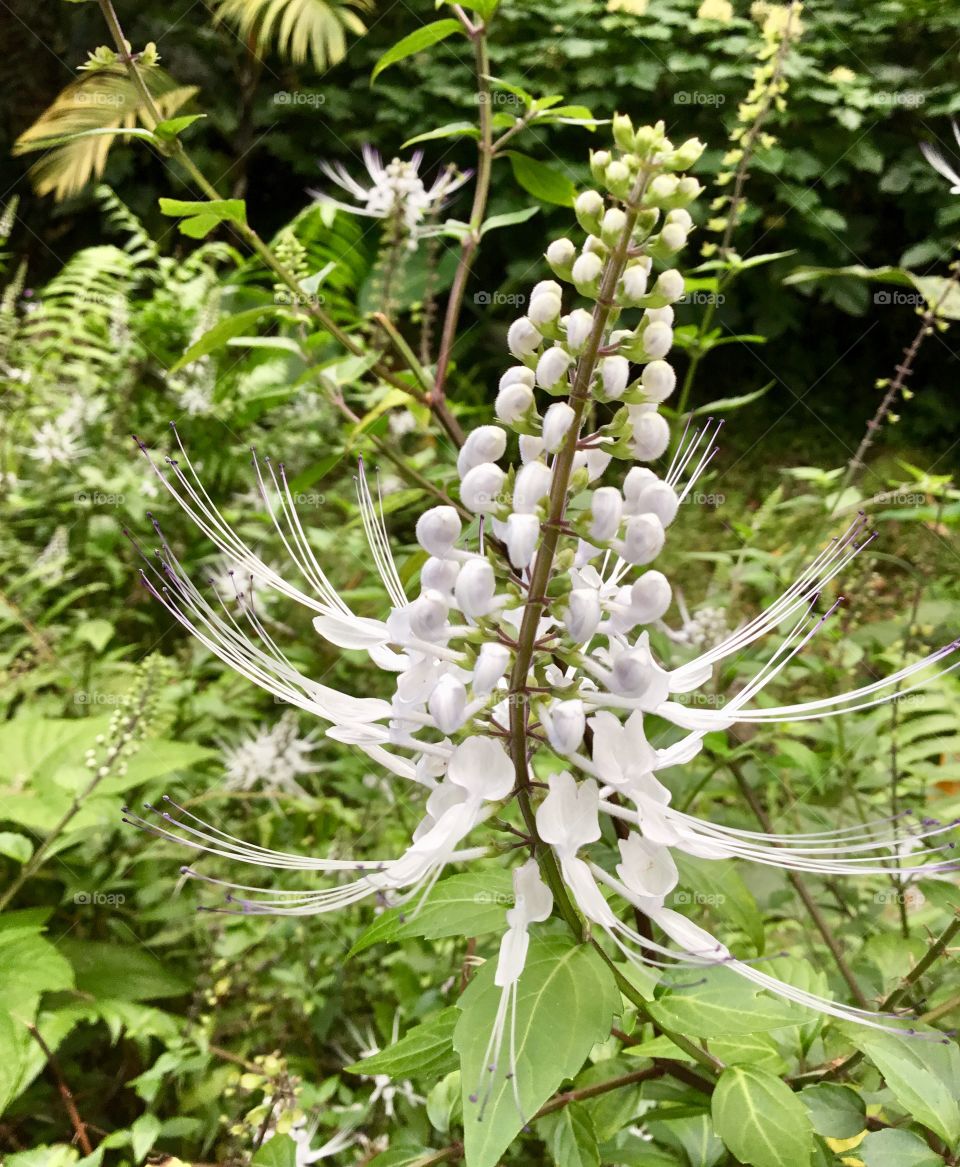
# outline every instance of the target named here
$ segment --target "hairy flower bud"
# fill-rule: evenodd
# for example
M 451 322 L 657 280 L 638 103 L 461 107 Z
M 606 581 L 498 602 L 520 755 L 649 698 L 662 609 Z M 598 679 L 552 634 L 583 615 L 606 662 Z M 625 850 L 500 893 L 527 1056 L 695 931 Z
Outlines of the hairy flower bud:
M 672 326 L 675 316 L 674 309 L 669 304 L 658 308 L 648 308 L 645 313 L 645 318 L 647 323 L 662 322 Z
M 583 252 L 573 264 L 572 277 L 575 285 L 582 294 L 588 295 L 596 292 L 599 286 L 599 282 L 603 267 L 603 262 L 599 256 L 592 252 Z
M 512 513 L 507 520 L 504 539 L 511 565 L 522 570 L 530 565 L 539 540 L 540 530 L 540 522 L 536 515 L 531 513 Z
M 498 383 L 498 389 L 502 390 L 510 385 L 518 383 L 523 384 L 533 389 L 535 382 L 535 376 L 533 370 L 524 365 L 515 365 L 506 370 L 501 377 Z
M 619 160 L 614 160 L 606 168 L 604 175 L 604 180 L 609 191 L 617 197 L 624 198 L 629 194 L 631 183 L 631 173 L 629 167 L 623 162 Z
M 441 733 L 451 734 L 460 728 L 465 718 L 467 694 L 463 683 L 447 673 L 435 685 L 428 699 L 427 706 L 430 714 Z
M 665 225 L 674 225 L 679 226 L 688 233 L 693 229 L 693 220 L 688 211 L 682 208 L 675 208 L 667 213 L 665 220 Z
M 438 558 L 432 556 L 423 563 L 420 576 L 422 590 L 432 590 L 445 594 L 450 594 L 455 584 L 460 566 L 458 562 L 452 559 Z
M 521 463 L 525 465 L 539 460 L 544 451 L 544 446 L 542 438 L 538 435 L 528 435 L 524 434 L 519 436 L 519 446 L 521 459 Z
M 641 491 L 633 507 L 634 513 L 641 514 L 647 513 L 656 515 L 664 527 L 668 526 L 676 516 L 679 504 L 678 496 L 672 487 L 663 481 L 657 481 L 649 484 Z
M 648 273 L 646 267 L 640 264 L 632 264 L 625 269 L 620 281 L 621 294 L 628 306 L 638 305 L 646 294 L 648 279 Z
M 496 581 L 492 565 L 485 559 L 478 558 L 469 560 L 463 564 L 457 578 L 454 591 L 457 606 L 464 615 L 473 618 L 482 617 L 490 611 L 496 596 Z
M 586 726 L 586 719 L 583 704 L 578 698 L 562 701 L 556 701 L 540 710 L 540 718 L 550 744 L 557 753 L 566 756 L 575 753 L 582 742 Z
M 624 480 L 622 489 L 627 505 L 627 509 L 631 514 L 641 492 L 649 484 L 658 480 L 656 474 L 647 467 L 634 466 L 628 472 Z
M 568 349 L 574 353 L 579 353 L 586 342 L 593 327 L 593 315 L 585 309 L 579 308 L 574 310 L 565 318 L 564 323 Z
M 531 299 L 528 309 L 528 319 L 538 328 L 555 320 L 559 317 L 562 309 L 562 301 L 560 295 L 550 292 L 544 292 Z
M 508 329 L 507 342 L 510 353 L 518 359 L 522 359 L 533 354 L 537 349 L 542 341 L 541 334 L 527 317 L 523 316 L 512 323 Z
M 669 303 L 675 302 L 681 298 L 684 292 L 684 278 L 677 269 L 670 269 L 660 273 L 653 290 L 653 294 L 663 298 Z
M 612 207 L 604 213 L 600 226 L 600 235 L 603 241 L 609 246 L 616 245 L 626 226 L 627 221 L 625 212 L 620 207 Z
M 647 201 L 652 205 L 661 205 L 669 201 L 677 194 L 679 183 L 677 176 L 672 174 L 660 174 L 653 178 L 647 187 Z
M 674 391 L 677 379 L 675 371 L 666 361 L 659 359 L 650 362 L 643 370 L 641 378 L 642 387 L 647 398 L 654 402 L 661 402 L 667 399 Z
M 576 256 L 576 249 L 570 238 L 562 237 L 551 242 L 546 251 L 545 256 L 550 267 L 563 279 L 570 279 L 571 268 Z
M 669 443 L 669 425 L 659 413 L 645 411 L 649 408 L 642 406 L 630 409 L 630 420 L 632 429 L 631 448 L 635 458 L 640 461 L 652 461 L 661 456 L 666 450 Z
M 610 681 L 610 687 L 613 692 L 627 697 L 638 697 L 648 689 L 653 678 L 653 669 L 649 651 L 641 647 L 622 651 L 613 663 Z
M 498 507 L 505 478 L 505 472 L 494 464 L 487 462 L 471 468 L 462 479 L 460 492 L 462 502 L 471 512 L 480 514 L 493 512 Z
M 614 140 L 621 149 L 627 152 L 633 152 L 636 142 L 636 132 L 629 116 L 624 114 L 615 114 L 612 120 L 612 125 Z
M 665 249 L 669 252 L 677 252 L 685 246 L 687 239 L 687 232 L 683 227 L 675 223 L 673 224 L 665 224 L 660 234 L 660 242 Z
M 610 151 L 606 150 L 590 151 L 590 167 L 592 176 L 597 183 L 602 182 L 606 168 L 610 164 L 612 157 Z
M 673 153 L 667 164 L 674 170 L 686 170 L 693 166 L 700 158 L 705 148 L 705 144 L 696 138 L 691 138 L 682 143 Z
M 591 502 L 591 523 L 589 529 L 590 538 L 597 543 L 603 543 L 614 537 L 619 529 L 623 508 L 623 499 L 618 488 L 611 486 L 595 489 Z
M 626 357 L 614 355 L 603 358 L 600 368 L 603 394 L 604 398 L 611 400 L 619 399 L 625 391 L 629 380 L 629 362 Z
M 481 646 L 473 672 L 472 685 L 475 696 L 485 696 L 491 692 L 503 676 L 510 662 L 510 650 L 503 644 L 488 641 Z
M 419 639 L 432 642 L 444 639 L 447 627 L 448 604 L 444 595 L 438 591 L 424 590 L 419 597 L 408 606 L 406 612 L 411 633 Z
M 570 354 L 562 347 L 558 345 L 546 350 L 539 359 L 536 370 L 536 376 L 537 384 L 547 391 L 554 389 L 562 382 L 573 360 Z
M 516 475 L 512 500 L 513 510 L 518 513 L 533 513 L 541 500 L 549 493 L 552 477 L 550 469 L 543 461 L 531 461 L 522 466 Z
M 587 642 L 593 635 L 601 619 L 601 608 L 598 594 L 595 588 L 574 588 L 569 594 L 563 619 L 566 630 L 573 641 L 579 644 Z
M 585 190 L 577 197 L 574 204 L 574 210 L 581 227 L 589 234 L 599 234 L 601 217 L 604 209 L 604 199 L 597 190 Z
M 497 418 L 505 424 L 510 425 L 514 424 L 527 414 L 534 405 L 534 394 L 531 387 L 521 381 L 515 381 L 501 388 L 496 398 L 494 406 L 494 411 Z
M 665 541 L 665 531 L 659 519 L 654 514 L 642 514 L 628 517 L 625 526 L 624 545 L 622 555 L 628 562 L 637 566 L 644 566 L 656 558 L 662 549 Z
M 669 352 L 673 342 L 673 330 L 670 325 L 662 321 L 654 320 L 647 325 L 642 334 L 641 339 L 645 354 L 651 359 L 659 359 L 663 357 Z
M 572 407 L 565 402 L 556 402 L 549 407 L 544 416 L 542 427 L 542 435 L 545 449 L 549 453 L 555 453 L 560 447 L 575 418 L 575 413 Z
M 631 592 L 630 611 L 635 623 L 648 624 L 661 619 L 668 609 L 672 599 L 672 590 L 667 578 L 659 571 L 651 570 L 646 572 L 632 585 Z
M 461 478 L 474 467 L 487 462 L 495 462 L 503 456 L 506 448 L 506 432 L 498 426 L 483 424 L 470 432 L 459 452 L 457 462 L 457 468 Z
M 419 544 L 428 554 L 442 559 L 448 556 L 461 533 L 462 525 L 459 515 L 454 507 L 447 505 L 433 507 L 424 512 L 419 518 L 416 525 L 416 537 Z

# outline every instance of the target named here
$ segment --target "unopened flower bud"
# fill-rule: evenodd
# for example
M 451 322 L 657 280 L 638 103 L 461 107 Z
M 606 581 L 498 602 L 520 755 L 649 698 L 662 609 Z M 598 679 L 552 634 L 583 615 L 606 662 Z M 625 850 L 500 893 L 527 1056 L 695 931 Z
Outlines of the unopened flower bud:
M 673 153 L 668 162 L 669 167 L 678 170 L 686 170 L 693 166 L 700 158 L 705 148 L 705 144 L 696 138 L 691 138 L 681 144 Z
M 679 181 L 675 174 L 660 174 L 651 180 L 647 189 L 647 201 L 653 205 L 662 204 L 670 200 L 677 194 Z
M 439 680 L 429 696 L 427 704 L 429 713 L 440 732 L 444 734 L 454 733 L 464 723 L 467 696 L 464 684 L 447 673 Z
M 693 220 L 688 211 L 682 208 L 675 208 L 667 213 L 665 220 L 665 225 L 675 225 L 679 226 L 688 233 L 693 229 Z
M 590 539 L 597 543 L 602 543 L 614 537 L 619 529 L 623 507 L 623 500 L 619 490 L 612 486 L 595 489 L 591 502 L 591 523 L 589 529 Z
M 506 370 L 501 377 L 498 383 L 498 389 L 502 390 L 508 386 L 517 383 L 521 383 L 526 385 L 532 389 L 535 384 L 535 376 L 533 371 L 525 365 L 515 365 Z
M 575 588 L 569 594 L 563 619 L 566 630 L 573 641 L 579 644 L 586 643 L 593 635 L 601 619 L 601 608 L 598 594 L 595 588 Z
M 544 292 L 531 299 L 528 309 L 528 319 L 538 328 L 559 318 L 562 308 L 561 296 L 550 292 Z
M 614 160 L 606 168 L 604 175 L 604 180 L 610 192 L 619 197 L 625 198 L 630 193 L 631 177 L 630 168 L 623 162 L 619 160 Z
M 567 342 L 567 347 L 574 353 L 579 353 L 589 336 L 593 326 L 593 315 L 585 309 L 579 308 L 569 313 L 564 322 Z
M 637 305 L 646 294 L 648 279 L 647 269 L 639 264 L 631 264 L 623 273 L 620 283 L 623 298 L 629 306 Z
M 464 615 L 473 618 L 483 617 L 491 610 L 496 594 L 496 580 L 492 566 L 487 559 L 470 559 L 463 564 L 458 575 L 454 591 L 457 606 Z
M 629 517 L 625 525 L 625 530 L 623 556 L 628 562 L 637 566 L 644 566 L 656 558 L 662 549 L 665 541 L 665 531 L 658 518 L 651 514 L 642 514 Z
M 538 460 L 544 451 L 544 446 L 542 438 L 538 435 L 520 435 L 519 442 L 521 461 L 524 465 Z
M 480 649 L 474 669 L 472 681 L 472 688 L 476 696 L 485 696 L 491 692 L 503 676 L 510 662 L 510 651 L 505 645 L 495 642 L 485 642 Z
M 534 395 L 531 387 L 521 381 L 514 381 L 500 390 L 495 400 L 494 411 L 497 418 L 505 424 L 512 425 L 521 419 L 534 405 Z
M 680 272 L 675 269 L 671 269 L 660 273 L 653 290 L 653 294 L 663 298 L 669 303 L 675 302 L 681 298 L 684 292 L 684 279 Z
M 540 533 L 540 522 L 535 514 L 517 512 L 510 515 L 506 523 L 505 541 L 509 558 L 513 567 L 522 570 L 530 565 L 538 544 Z
M 655 515 L 664 527 L 668 527 L 676 516 L 679 504 L 678 496 L 673 488 L 665 482 L 658 480 L 647 485 L 640 493 L 634 505 L 634 513 L 639 514 L 649 513 Z
M 558 296 L 562 296 L 562 288 L 560 284 L 551 279 L 538 281 L 531 290 L 530 297 L 531 302 L 542 295 L 551 294 Z
M 461 481 L 460 493 L 462 502 L 471 512 L 480 514 L 493 512 L 498 507 L 505 478 L 505 472 L 494 464 L 487 462 L 474 467 L 468 471 Z
M 636 134 L 630 116 L 623 114 L 615 114 L 612 120 L 612 125 L 614 140 L 621 149 L 627 152 L 632 152 L 635 146 Z
M 565 402 L 556 402 L 549 407 L 544 416 L 542 427 L 542 435 L 546 451 L 551 454 L 556 452 L 560 447 L 575 418 L 575 413 L 572 407 Z
M 703 187 L 696 179 L 691 176 L 686 176 L 679 181 L 676 193 L 676 201 L 682 206 L 688 205 L 694 201 L 703 191 Z
M 513 510 L 518 513 L 532 513 L 550 490 L 552 475 L 548 466 L 543 461 L 531 461 L 522 466 L 516 475 L 512 502 Z
M 592 252 L 585 252 L 580 255 L 573 265 L 572 274 L 573 281 L 578 291 L 585 295 L 596 292 L 599 286 L 599 282 L 603 267 L 603 262 L 599 256 Z
M 665 419 L 657 412 L 644 412 L 642 406 L 635 410 L 631 409 L 631 425 L 632 429 L 631 450 L 638 461 L 653 461 L 665 452 L 669 443 L 669 427 Z
M 614 662 L 611 672 L 610 687 L 612 691 L 623 696 L 638 697 L 649 687 L 654 672 L 649 650 L 634 648 L 620 653 Z
M 656 474 L 647 467 L 634 466 L 630 469 L 625 477 L 622 488 L 628 511 L 632 513 L 634 507 L 640 495 L 647 485 L 658 480 Z
M 549 265 L 561 278 L 569 279 L 571 267 L 576 256 L 576 249 L 572 241 L 564 236 L 551 242 L 546 251 L 545 256 Z
M 462 527 L 461 519 L 453 506 L 444 505 L 433 507 L 422 513 L 416 524 L 416 537 L 419 544 L 428 554 L 442 559 L 447 557 L 460 535 Z
M 582 249 L 583 253 L 588 254 L 592 253 L 598 255 L 601 259 L 605 258 L 609 250 L 607 246 L 599 236 L 591 234 L 585 240 Z
M 672 253 L 680 250 L 685 246 L 687 239 L 687 231 L 678 224 L 666 224 L 663 228 L 660 234 L 660 242 L 665 250 Z
M 645 319 L 647 323 L 656 322 L 662 322 L 672 326 L 674 321 L 675 313 L 673 307 L 668 305 L 657 308 L 648 308 L 645 313 Z
M 424 563 L 421 569 L 420 579 L 422 590 L 431 590 L 446 594 L 451 592 L 455 584 L 459 570 L 459 563 L 452 559 L 438 558 L 431 556 Z
M 586 190 L 577 196 L 574 205 L 574 210 L 579 223 L 586 233 L 599 234 L 600 221 L 604 208 L 604 199 L 597 190 Z
M 612 159 L 611 153 L 608 150 L 590 151 L 590 167 L 592 175 L 595 181 L 599 183 L 603 181 L 606 168 L 610 163 Z
M 636 624 L 648 624 L 661 619 L 668 609 L 672 599 L 671 587 L 665 575 L 657 570 L 646 571 L 632 586 L 631 591 L 630 612 Z
M 611 247 L 617 244 L 624 230 L 627 221 L 625 212 L 618 207 L 612 207 L 606 211 L 601 222 L 600 235 L 604 242 Z
M 547 391 L 552 390 L 561 384 L 573 360 L 570 354 L 562 347 L 558 345 L 546 350 L 539 359 L 536 369 L 536 376 L 537 384 Z
M 667 399 L 675 389 L 677 377 L 673 367 L 663 360 L 652 360 L 644 369 L 641 378 L 644 394 L 653 402 L 661 402 Z
M 512 323 L 508 329 L 507 340 L 509 350 L 514 357 L 521 359 L 534 353 L 542 341 L 542 336 L 527 317 L 523 316 Z
M 626 357 L 614 355 L 603 358 L 600 366 L 603 396 L 608 400 L 620 399 L 625 391 L 629 380 L 629 362 Z
M 506 446 L 506 432 L 499 427 L 492 425 L 483 425 L 476 428 L 469 433 L 458 455 L 457 468 L 461 477 L 474 467 L 486 462 L 494 462 L 503 456 Z
M 540 710 L 540 718 L 550 744 L 555 751 L 563 756 L 575 754 L 582 742 L 586 726 L 586 718 L 582 701 L 574 699 L 563 701 L 557 701 Z
M 432 642 L 443 639 L 447 628 L 448 603 L 442 593 L 425 589 L 407 608 L 407 616 L 411 633 L 419 639 Z
M 658 359 L 664 357 L 671 349 L 673 342 L 673 330 L 671 326 L 661 321 L 653 321 L 647 325 L 642 334 L 641 339 L 645 355 L 651 359 Z

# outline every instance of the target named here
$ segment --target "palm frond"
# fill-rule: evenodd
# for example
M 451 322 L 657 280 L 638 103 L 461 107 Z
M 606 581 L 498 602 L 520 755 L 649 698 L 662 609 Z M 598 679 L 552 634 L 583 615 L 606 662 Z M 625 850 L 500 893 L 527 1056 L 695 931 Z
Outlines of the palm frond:
M 368 11 L 372 8 L 371 0 L 216 0 L 215 19 L 231 24 L 245 42 L 252 38 L 259 53 L 268 50 L 275 38 L 275 49 L 297 65 L 311 59 L 316 71 L 322 71 L 341 60 L 346 54 L 348 32 L 361 36 L 367 29 L 355 10 Z
M 142 101 L 124 68 L 117 65 L 82 74 L 67 86 L 40 116 L 16 141 L 13 152 L 18 155 L 43 151 L 43 155 L 29 170 L 31 181 L 39 194 L 53 194 L 58 201 L 75 194 L 103 173 L 110 149 L 118 135 L 134 130 L 142 111 Z M 160 68 L 152 67 L 142 73 L 147 85 L 164 118 L 170 117 L 196 93 L 196 87 L 180 85 Z

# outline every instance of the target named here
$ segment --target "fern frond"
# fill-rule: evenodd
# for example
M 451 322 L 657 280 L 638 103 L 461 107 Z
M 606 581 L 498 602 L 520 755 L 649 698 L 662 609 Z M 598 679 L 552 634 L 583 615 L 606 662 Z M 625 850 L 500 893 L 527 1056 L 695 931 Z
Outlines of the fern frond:
M 109 226 L 128 237 L 123 249 L 130 255 L 136 266 L 153 268 L 159 263 L 160 253 L 157 244 L 147 232 L 141 222 L 109 186 L 101 185 L 96 188 L 95 195 L 102 207 Z
M 105 167 L 110 149 L 117 136 L 134 129 L 142 111 L 141 99 L 125 70 L 118 65 L 85 73 L 72 82 L 16 141 L 12 152 L 18 155 L 43 151 L 43 156 L 30 168 L 29 175 L 39 195 L 52 193 L 58 201 L 77 193 L 91 180 L 100 176 Z M 182 86 L 157 66 L 142 73 L 147 85 L 163 117 L 170 117 L 197 92 L 195 86 Z
M 346 32 L 362 35 L 367 29 L 355 10 L 370 11 L 370 0 L 217 0 L 214 14 L 216 20 L 231 24 L 244 41 L 253 38 L 258 52 L 267 51 L 275 37 L 277 51 L 297 65 L 311 59 L 317 71 L 322 71 L 341 60 L 346 54 Z

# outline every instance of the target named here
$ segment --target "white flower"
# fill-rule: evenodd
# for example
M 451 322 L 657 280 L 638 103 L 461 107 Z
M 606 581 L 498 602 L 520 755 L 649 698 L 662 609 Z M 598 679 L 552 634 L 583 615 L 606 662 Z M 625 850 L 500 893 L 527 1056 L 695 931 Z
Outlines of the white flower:
M 300 737 L 296 715 L 287 711 L 273 727 L 264 728 L 236 746 L 224 746 L 223 751 L 227 789 L 246 791 L 261 788 L 267 791 L 277 791 L 303 796 L 307 795 L 297 779 L 315 771 L 317 767 L 309 756 L 315 747 L 314 734 Z

